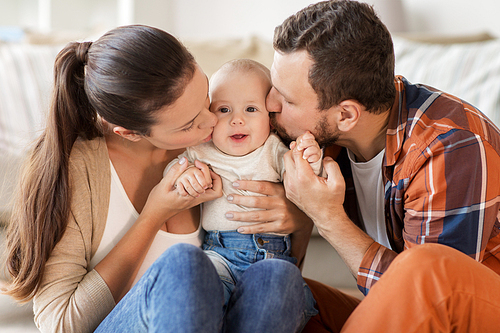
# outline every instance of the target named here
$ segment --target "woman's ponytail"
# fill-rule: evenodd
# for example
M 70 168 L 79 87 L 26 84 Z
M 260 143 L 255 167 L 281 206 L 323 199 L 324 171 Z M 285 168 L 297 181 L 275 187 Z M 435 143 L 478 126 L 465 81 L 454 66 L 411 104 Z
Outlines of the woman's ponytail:
M 19 300 L 26 301 L 34 296 L 44 272 L 44 267 L 53 249 L 64 233 L 68 222 L 70 202 L 69 175 L 69 156 L 74 143 L 79 136 L 89 140 L 101 135 L 97 114 L 88 100 L 84 87 L 85 68 L 91 42 L 68 44 L 57 56 L 54 68 L 54 89 L 45 129 L 35 143 L 33 149 L 22 170 L 9 225 L 7 240 L 7 267 L 12 277 L 12 280 L 7 293 Z
M 177 39 L 164 31 L 149 26 L 133 25 L 113 29 L 94 42 L 70 43 L 57 55 L 55 67 L 54 91 L 45 129 L 37 141 L 21 175 L 7 237 L 7 266 L 12 278 L 8 293 L 19 300 L 28 300 L 34 296 L 43 276 L 45 265 L 53 249 L 62 236 L 67 226 L 70 208 L 69 167 L 69 157 L 73 146 L 78 137 L 89 140 L 102 135 L 100 116 L 108 122 L 137 132 L 143 135 L 149 135 L 151 127 L 157 122 L 157 110 L 176 101 L 195 73 L 196 63 L 193 57 Z

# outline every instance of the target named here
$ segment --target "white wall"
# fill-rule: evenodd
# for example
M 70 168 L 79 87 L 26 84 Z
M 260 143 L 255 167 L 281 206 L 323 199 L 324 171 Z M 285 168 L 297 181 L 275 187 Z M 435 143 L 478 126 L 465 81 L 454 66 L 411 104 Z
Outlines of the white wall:
M 134 0 L 0 0 L 0 25 L 19 25 L 25 28 L 35 28 L 44 26 L 39 16 L 38 3 L 50 3 L 49 16 L 45 15 L 49 28 L 57 31 L 64 30 L 78 30 L 85 31 L 106 30 L 125 23 L 140 23 L 153 25 L 169 31 L 183 39 L 197 39 L 237 37 L 257 35 L 271 40 L 274 27 L 282 22 L 289 15 L 315 1 L 307 0 Z M 410 32 L 426 32 L 450 34 L 463 34 L 487 31 L 500 37 L 500 21 L 498 17 L 500 10 L 500 0 L 476 0 L 472 2 L 466 0 L 365 0 L 375 4 L 375 9 L 394 8 L 394 3 L 401 1 L 405 13 L 397 15 L 380 13 L 383 20 L 388 23 L 395 18 L 401 19 Z M 127 12 L 131 15 L 120 14 L 119 7 Z
M 220 36 L 227 37 L 236 37 L 248 35 L 258 35 L 268 39 L 272 39 L 274 28 L 278 25 L 287 17 L 306 6 L 316 1 L 308 0 L 247 0 L 243 1 L 225 0 L 213 0 L 209 1 L 201 0 L 184 1 L 180 0 L 175 1 L 176 13 L 172 28 L 172 32 L 182 38 L 194 39 L 215 38 Z
M 464 0 L 403 0 L 404 8 L 407 14 L 409 30 L 414 31 L 433 32 L 447 34 L 458 34 L 484 32 L 489 32 L 500 38 L 500 1 L 496 0 L 476 0 L 472 1 Z
M 272 39 L 274 27 L 280 24 L 284 19 L 298 10 L 316 1 L 304 0 L 170 0 L 171 6 L 171 11 L 167 17 L 171 20 L 165 28 L 182 38 L 194 38 L 198 39 L 222 37 L 236 37 L 256 34 L 268 39 Z M 468 0 L 364 0 L 376 7 L 379 11 L 380 16 L 387 25 L 401 25 L 401 19 L 409 32 L 426 32 L 444 34 L 471 34 L 487 31 L 500 38 L 500 0 L 476 0 L 472 2 Z M 403 12 L 397 17 L 387 12 L 399 4 Z

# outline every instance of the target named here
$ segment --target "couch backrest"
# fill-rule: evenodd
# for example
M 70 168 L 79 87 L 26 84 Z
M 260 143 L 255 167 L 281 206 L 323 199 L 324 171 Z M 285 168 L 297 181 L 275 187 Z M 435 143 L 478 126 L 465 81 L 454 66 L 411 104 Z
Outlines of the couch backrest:
M 495 123 L 500 126 L 500 39 L 495 39 L 487 41 L 468 43 L 444 44 L 422 43 L 394 37 L 396 64 L 396 74 L 405 76 L 412 83 L 423 83 L 452 94 L 470 103 L 478 108 L 484 113 Z
M 53 77 L 52 73 L 55 56 L 62 47 L 58 46 L 0 43 L 0 215 L 8 207 L 12 190 L 22 159 L 26 152 L 26 148 L 34 139 L 42 126 L 45 111 L 48 105 Z
M 43 116 L 48 105 L 53 77 L 53 67 L 55 56 L 62 47 L 54 46 L 19 44 L 0 44 L 0 152 L 17 155 L 21 155 L 24 147 L 35 138 L 36 133 L 41 127 Z
M 8 206 L 12 189 L 21 160 L 29 143 L 33 141 L 43 125 L 44 114 L 48 107 L 53 77 L 53 65 L 56 54 L 62 49 L 62 45 L 0 44 L 0 213 Z M 498 125 L 500 120 L 500 39 L 473 43 L 451 44 L 433 44 L 412 41 L 394 36 L 396 63 L 396 74 L 401 74 L 413 83 L 424 83 L 453 94 L 476 106 Z M 249 39 L 196 42 L 186 40 L 186 44 L 209 77 L 223 63 L 235 58 L 251 58 L 271 67 L 274 50 L 270 42 L 253 37 Z

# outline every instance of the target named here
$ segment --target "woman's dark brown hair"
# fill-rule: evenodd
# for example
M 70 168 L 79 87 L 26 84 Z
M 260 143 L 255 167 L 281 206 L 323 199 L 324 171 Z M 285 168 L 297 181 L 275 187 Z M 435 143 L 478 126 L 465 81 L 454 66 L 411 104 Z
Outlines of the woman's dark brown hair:
M 54 68 L 54 89 L 45 129 L 35 143 L 22 171 L 7 234 L 7 268 L 12 278 L 7 293 L 19 300 L 26 301 L 34 296 L 44 273 L 45 264 L 55 246 L 65 231 L 69 215 L 70 197 L 68 166 L 71 149 L 78 137 L 88 140 L 103 135 L 100 117 L 113 124 L 148 135 L 151 127 L 156 123 L 156 111 L 162 107 L 173 103 L 182 93 L 186 85 L 194 75 L 196 64 L 193 57 L 179 41 L 166 32 L 147 26 L 136 25 L 117 28 L 107 33 L 95 42 L 70 43 L 57 55 Z
M 309 6 L 286 19 L 282 24 L 275 29 L 273 46 L 278 52 L 289 53 L 303 50 L 307 51 L 314 63 L 309 73 L 309 81 L 318 96 L 319 108 L 324 110 L 336 105 L 346 99 L 355 99 L 372 112 L 384 111 L 391 107 L 396 93 L 394 83 L 394 53 L 392 41 L 389 31 L 379 19 L 371 6 L 361 2 L 345 0 L 319 2 Z

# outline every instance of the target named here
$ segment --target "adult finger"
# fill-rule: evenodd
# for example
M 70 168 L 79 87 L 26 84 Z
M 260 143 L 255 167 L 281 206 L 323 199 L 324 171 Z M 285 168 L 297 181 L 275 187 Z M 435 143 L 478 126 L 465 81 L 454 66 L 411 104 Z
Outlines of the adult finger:
M 216 199 L 216 198 L 220 198 L 222 195 L 222 181 L 219 175 L 214 172 L 210 169 L 209 172 L 211 177 L 212 187 L 206 190 L 204 194 L 200 197 L 203 201 L 203 202 Z
M 276 183 L 267 181 L 245 180 L 237 180 L 232 184 L 235 189 L 244 190 L 269 196 L 277 195 L 282 187 L 281 183 Z
M 266 222 L 282 220 L 284 219 L 284 214 L 278 210 L 274 210 L 258 209 L 259 210 L 239 211 L 228 211 L 225 215 L 228 220 L 243 222 L 248 222 L 257 223 Z
M 330 157 L 328 156 L 323 159 L 323 167 L 327 175 L 328 182 L 338 181 L 340 180 L 344 181 L 340 168 L 337 162 L 336 162 Z
M 279 234 L 289 234 L 293 232 L 293 229 L 287 228 L 285 224 L 281 221 L 275 221 L 273 222 L 268 222 L 253 224 L 246 226 L 238 227 L 237 231 L 242 234 L 270 233 Z
M 170 190 L 174 188 L 178 177 L 187 169 L 188 165 L 187 160 L 185 157 L 181 157 L 178 162 L 173 165 L 163 178 L 165 182 L 167 182 L 168 189 Z

